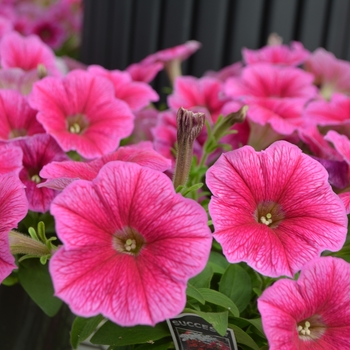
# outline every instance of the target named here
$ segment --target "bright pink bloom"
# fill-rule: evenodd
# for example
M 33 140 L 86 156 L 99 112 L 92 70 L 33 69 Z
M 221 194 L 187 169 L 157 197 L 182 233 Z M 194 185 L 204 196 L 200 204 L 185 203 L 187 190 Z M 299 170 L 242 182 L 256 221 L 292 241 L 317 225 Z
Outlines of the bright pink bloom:
M 164 68 L 164 66 L 162 62 L 156 62 L 147 64 L 142 63 L 138 63 L 132 64 L 126 68 L 126 70 L 130 75 L 133 81 L 138 81 L 146 83 L 148 83 L 152 81 L 158 73 L 160 71 Z
M 4 175 L 0 174 L 0 223 L 1 221 L 0 230 L 0 283 L 10 274 L 12 270 L 16 268 L 15 260 L 9 249 L 9 239 L 8 234 L 11 229 L 17 227 L 18 222 L 24 218 L 28 210 L 28 206 L 23 186 L 16 175 L 12 174 L 8 174 Z M 2 159 L 1 154 L 0 159 Z
M 243 97 L 245 102 L 251 103 L 260 98 L 295 98 L 295 102 L 304 103 L 316 96 L 316 89 L 312 84 L 314 76 L 298 68 L 290 67 L 281 67 L 269 64 L 254 64 L 243 69 L 241 77 L 237 78 L 229 78 L 225 85 L 225 93 L 229 96 L 235 99 Z
M 19 147 L 15 147 L 12 143 L 8 144 L 0 144 L 0 175 L 12 173 L 13 171 L 17 176 L 22 168 L 22 159 L 23 155 L 22 151 Z
M 208 71 L 203 75 L 206 76 L 211 77 L 219 80 L 223 82 L 225 82 L 228 78 L 233 77 L 237 77 L 241 75 L 243 65 L 241 62 L 237 62 L 223 68 L 217 72 L 213 71 Z
M 23 168 L 18 176 L 24 184 L 30 210 L 43 213 L 49 210 L 50 205 L 57 192 L 48 188 L 39 188 L 36 186 L 43 181 L 39 174 L 44 165 L 51 163 L 49 162 L 67 160 L 68 158 L 51 136 L 47 134 L 40 134 L 25 138 L 13 142 L 23 150 Z
M 114 98 L 114 92 L 112 84 L 105 78 L 95 76 L 88 72 L 76 70 L 70 72 L 63 79 L 48 77 L 36 83 L 30 97 L 30 104 L 39 111 L 37 118 L 42 124 L 47 132 L 54 137 L 64 151 L 76 150 L 83 157 L 91 159 L 112 152 L 118 147 L 120 139 L 130 135 L 133 127 L 133 116 L 128 106 L 124 102 Z
M 167 62 L 176 59 L 178 59 L 182 61 L 185 60 L 194 53 L 201 47 L 201 43 L 195 40 L 191 40 L 181 45 L 159 51 L 146 57 L 146 58 L 141 61 L 141 63 L 146 64 L 157 62 Z
M 258 300 L 258 307 L 262 317 L 263 327 L 269 342 L 269 350 L 293 350 L 297 349 L 310 350 L 342 350 L 350 349 L 350 264 L 339 258 L 324 257 L 315 259 L 304 266 L 297 281 L 286 279 L 278 280 L 270 287 L 265 290 Z
M 141 142 L 141 143 L 124 147 L 121 147 L 113 153 L 106 155 L 101 158 L 86 163 L 73 161 L 53 162 L 45 166 L 41 171 L 39 175 L 48 180 L 41 185 L 58 190 L 62 190 L 70 183 L 78 179 L 91 180 L 95 179 L 102 167 L 109 162 L 119 160 L 119 161 L 132 162 L 162 172 L 170 168 L 171 164 L 170 160 L 163 157 L 158 152 L 154 151 L 151 142 Z
M 260 273 L 273 277 L 284 275 L 292 276 L 307 262 L 320 255 L 323 250 L 338 251 L 345 241 L 347 230 L 347 219 L 343 203 L 332 190 L 328 182 L 328 175 L 324 167 L 315 160 L 301 152 L 299 148 L 284 141 L 278 141 L 264 151 L 258 152 L 248 146 L 223 154 L 219 159 L 207 172 L 207 184 L 213 195 L 209 207 L 215 230 L 214 238 L 221 243 L 225 255 L 229 262 L 233 263 L 244 261 Z
M 6 34 L 12 31 L 13 29 L 13 25 L 11 21 L 7 18 L 2 15 L 0 15 L 0 39 Z
M 37 36 L 33 35 L 27 37 L 23 37 L 16 32 L 12 32 L 5 35 L 1 41 L 0 46 L 0 50 L 1 66 L 4 68 L 20 68 L 26 71 L 37 70 L 39 64 L 44 65 L 50 75 L 60 75 L 60 74 L 56 67 L 55 60 L 55 56 L 51 49 L 42 42 Z
M 129 73 L 117 70 L 109 71 L 100 66 L 92 65 L 94 66 L 89 66 L 88 71 L 95 75 L 104 77 L 111 81 L 114 87 L 115 97 L 127 103 L 132 111 L 138 111 L 147 106 L 152 102 L 155 102 L 159 100 L 159 96 L 148 84 L 141 82 L 137 82 L 133 81 Z
M 64 29 L 59 22 L 54 22 L 51 18 L 47 18 L 45 15 L 45 18 L 39 19 L 33 26 L 31 30 L 33 34 L 37 35 L 44 43 L 53 49 L 57 49 L 61 47 L 66 38 L 66 34 Z
M 206 77 L 198 79 L 191 76 L 183 76 L 177 78 L 175 81 L 173 93 L 168 98 L 168 104 L 170 108 L 176 111 L 181 107 L 188 109 L 193 110 L 199 107 L 204 108 L 209 112 L 206 113 L 208 120 L 212 119 L 215 121 L 220 113 L 223 106 L 227 101 L 227 99 L 220 98 L 220 94 L 223 88 L 222 82 L 214 78 Z
M 322 48 L 318 48 L 309 58 L 305 63 L 305 69 L 315 75 L 315 84 L 320 86 L 321 94 L 328 100 L 334 92 L 340 92 L 348 94 L 350 93 L 350 63 L 347 61 L 339 60 L 331 53 Z
M 318 100 L 310 102 L 306 107 L 303 117 L 308 124 L 322 126 L 331 126 L 342 125 L 342 128 L 346 128 L 350 130 L 350 98 L 342 94 L 338 93 L 334 93 L 331 98 L 330 102 L 323 100 Z
M 130 138 L 132 143 L 136 143 L 142 141 L 153 141 L 152 129 L 156 126 L 157 122 L 157 118 L 159 111 L 155 108 L 151 106 L 143 109 L 137 112 L 134 112 L 135 117 L 134 124 L 134 129 L 132 134 Z
M 350 181 L 350 141 L 345 135 L 341 135 L 336 132 L 332 130 L 327 133 L 325 139 L 333 144 L 336 151 L 340 154 L 343 159 L 348 165 L 347 177 Z M 347 214 L 350 214 L 350 192 L 348 186 L 344 191 L 338 195 L 342 200 L 346 208 Z
M 175 193 L 170 179 L 160 172 L 135 164 L 123 162 L 111 162 L 102 168 L 97 178 L 91 182 L 80 180 L 73 183 L 57 196 L 51 207 L 51 213 L 55 216 L 57 233 L 64 245 L 53 257 L 50 262 L 50 270 L 56 295 L 67 303 L 75 314 L 86 317 L 101 314 L 118 324 L 125 326 L 140 324 L 152 325 L 176 315 L 183 310 L 186 300 L 185 292 L 188 279 L 197 274 L 203 269 L 207 261 L 211 245 L 211 234 L 207 224 L 207 216 L 200 205 Z
M 295 42 L 291 42 L 290 47 L 286 45 L 272 45 L 266 46 L 258 50 L 251 50 L 244 47 L 242 51 L 243 58 L 246 64 L 267 63 L 290 66 L 296 66 L 302 63 L 310 56 L 310 52 L 303 47 L 302 43 L 293 41 Z
M 0 90 L 0 140 L 11 140 L 19 137 L 28 136 L 40 133 L 45 133 L 45 132 L 42 126 L 36 119 L 37 111 L 33 110 L 29 105 L 26 98 L 16 91 L 10 90 Z

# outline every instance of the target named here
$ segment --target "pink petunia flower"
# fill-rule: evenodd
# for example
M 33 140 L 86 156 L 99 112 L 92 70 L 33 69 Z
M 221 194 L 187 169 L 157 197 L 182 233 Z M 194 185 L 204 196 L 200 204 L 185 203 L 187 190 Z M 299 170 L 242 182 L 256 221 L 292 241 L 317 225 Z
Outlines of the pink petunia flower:
M 31 32 L 39 37 L 44 43 L 50 47 L 55 50 L 60 48 L 64 42 L 66 38 L 66 33 L 61 23 L 52 21 L 52 18 L 48 18 L 45 15 L 45 18 L 42 18 L 36 21 L 31 29 Z
M 278 141 L 264 151 L 258 152 L 248 146 L 223 154 L 219 159 L 207 172 L 207 184 L 213 195 L 209 205 L 209 209 L 215 229 L 214 238 L 222 245 L 225 256 L 232 263 L 243 261 L 262 274 L 273 277 L 284 275 L 292 276 L 307 262 L 320 255 L 322 250 L 338 251 L 344 243 L 347 231 L 347 219 L 343 203 L 332 190 L 328 182 L 328 175 L 324 167 L 315 160 L 301 152 L 299 148 L 284 141 Z
M 199 107 L 208 111 L 206 114 L 207 119 L 215 121 L 219 115 L 223 106 L 227 101 L 227 99 L 220 98 L 220 94 L 223 88 L 222 82 L 214 78 L 206 77 L 198 79 L 191 76 L 184 76 L 176 78 L 173 93 L 168 98 L 168 104 L 170 108 L 177 111 L 181 107 L 193 110 Z
M 7 175 L 0 174 L 0 223 L 1 221 L 0 230 L 0 284 L 16 267 L 15 260 L 10 251 L 8 234 L 11 229 L 17 227 L 18 222 L 24 218 L 28 210 L 28 205 L 25 194 L 23 185 L 15 174 L 5 174 Z M 0 159 L 3 160 L 3 158 L 0 153 Z
M 225 88 L 225 94 L 235 99 L 243 97 L 245 103 L 251 103 L 260 98 L 295 98 L 295 102 L 304 103 L 316 96 L 317 90 L 312 84 L 314 78 L 312 74 L 305 72 L 299 68 L 289 67 L 281 67 L 269 64 L 254 64 L 243 69 L 241 77 L 230 78 L 226 81 Z
M 148 56 L 141 61 L 144 64 L 148 64 L 156 62 L 168 62 L 175 59 L 180 59 L 181 61 L 185 60 L 190 56 L 196 52 L 201 46 L 199 42 L 194 40 L 190 40 L 183 44 L 173 47 L 162 50 Z
M 133 81 L 137 81 L 147 83 L 151 82 L 156 76 L 160 70 L 161 71 L 164 67 L 164 64 L 161 62 L 156 62 L 147 64 L 140 62 L 142 63 L 138 63 L 132 64 L 126 68 L 126 70 L 130 75 Z
M 162 50 L 148 56 L 139 63 L 147 65 L 159 62 L 164 63 L 164 67 L 168 75 L 171 84 L 173 84 L 176 78 L 182 75 L 181 70 L 181 63 L 194 53 L 201 47 L 201 43 L 194 40 L 190 40 L 183 44 L 170 48 Z
M 39 111 L 37 118 L 42 124 L 47 132 L 54 137 L 64 151 L 76 150 L 82 156 L 89 159 L 102 156 L 113 151 L 118 147 L 120 139 L 131 134 L 133 126 L 133 116 L 127 104 L 114 98 L 114 92 L 112 84 L 107 79 L 95 76 L 88 72 L 76 70 L 70 72 L 63 79 L 48 77 L 36 83 L 30 97 L 31 106 Z
M 14 146 L 14 144 L 10 143 L 8 144 L 0 144 L 0 175 L 12 173 L 18 175 L 20 171 L 22 168 L 22 160 L 23 154 L 22 150 L 18 147 Z
M 171 164 L 170 160 L 160 155 L 158 152 L 154 151 L 151 142 L 139 142 L 141 143 L 123 147 L 121 147 L 116 151 L 101 158 L 88 162 L 65 161 L 61 162 L 53 162 L 44 166 L 39 175 L 48 180 L 39 185 L 39 187 L 46 187 L 58 190 L 62 190 L 70 183 L 78 179 L 89 180 L 93 180 L 104 165 L 112 161 L 116 161 L 116 160 L 136 163 L 142 166 L 145 166 L 155 170 L 163 172 L 170 168 Z
M 305 62 L 305 69 L 315 75 L 315 84 L 320 86 L 321 93 L 324 98 L 329 99 L 334 92 L 342 92 L 340 93 L 350 94 L 350 62 L 338 59 L 331 53 L 322 48 L 318 48 Z
M 29 209 L 36 212 L 44 213 L 48 211 L 51 203 L 57 192 L 49 188 L 39 188 L 36 186 L 44 180 L 38 175 L 45 164 L 55 161 L 63 161 L 68 159 L 67 155 L 62 150 L 51 136 L 47 134 L 39 134 L 31 137 L 23 138 L 17 141 L 14 141 L 14 144 L 22 149 L 23 153 L 23 168 L 18 176 L 25 185 L 25 190 L 28 201 Z
M 344 135 L 340 135 L 335 131 L 331 130 L 325 135 L 325 140 L 331 142 L 338 153 L 346 163 L 348 166 L 348 170 L 346 174 L 349 181 L 350 179 L 350 140 Z M 347 188 L 343 189 L 339 195 L 343 202 L 346 208 L 347 214 L 350 214 L 350 190 L 349 185 Z
M 350 311 L 349 307 L 350 299 L 350 264 L 339 258 L 323 257 L 313 260 L 304 266 L 297 281 L 286 279 L 278 280 L 270 287 L 265 290 L 258 300 L 258 308 L 262 316 L 263 328 L 269 342 L 269 350 L 293 350 L 297 349 L 310 350 L 343 350 L 350 349 Z
M 55 56 L 52 50 L 47 46 L 35 35 L 31 35 L 27 37 L 23 37 L 16 32 L 11 32 L 3 36 L 0 45 L 0 63 L 3 68 L 20 68 L 27 72 L 38 69 L 38 65 L 43 65 L 50 75 L 60 75 L 55 62 Z
M 40 133 L 45 133 L 45 131 L 40 123 L 36 119 L 37 111 L 33 110 L 29 105 L 26 98 L 16 91 L 8 90 L 0 90 L 0 140 L 12 140 L 20 137 L 29 136 Z
M 244 47 L 242 51 L 243 58 L 246 64 L 267 63 L 290 66 L 296 66 L 301 64 L 310 56 L 310 52 L 303 47 L 302 43 L 294 41 L 295 42 L 291 42 L 290 47 L 286 45 L 269 45 L 262 48 L 258 50 L 251 50 Z
M 107 79 L 113 84 L 116 98 L 126 102 L 132 111 L 138 111 L 147 106 L 152 102 L 155 102 L 159 100 L 159 96 L 148 84 L 141 82 L 137 82 L 133 81 L 129 73 L 117 70 L 109 71 L 99 66 L 93 65 L 88 68 L 89 72 L 97 76 L 101 76 Z
M 203 75 L 206 76 L 211 77 L 219 80 L 223 82 L 225 82 L 228 78 L 233 77 L 239 77 L 242 71 L 243 65 L 241 62 L 236 62 L 232 64 L 228 66 L 227 66 L 216 72 L 214 71 L 208 71 Z
M 67 303 L 75 314 L 86 317 L 100 314 L 123 326 L 142 324 L 152 325 L 176 315 L 183 310 L 186 300 L 185 292 L 188 279 L 197 274 L 203 269 L 207 261 L 211 245 L 211 234 L 207 224 L 207 215 L 200 205 L 175 193 L 171 180 L 164 174 L 136 164 L 123 162 L 111 162 L 102 168 L 97 178 L 91 182 L 80 180 L 73 183 L 57 196 L 51 207 L 51 213 L 55 216 L 57 233 L 65 246 L 55 253 L 50 262 L 50 270 L 56 295 Z

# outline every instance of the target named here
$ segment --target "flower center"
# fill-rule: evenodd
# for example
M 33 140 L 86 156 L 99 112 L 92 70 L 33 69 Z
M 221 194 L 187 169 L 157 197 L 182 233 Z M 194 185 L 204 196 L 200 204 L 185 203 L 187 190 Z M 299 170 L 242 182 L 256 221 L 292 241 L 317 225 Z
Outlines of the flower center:
M 325 325 L 322 321 L 320 316 L 318 315 L 313 315 L 313 316 L 307 319 L 302 321 L 297 324 L 297 328 L 298 334 L 300 339 L 306 341 L 319 339 L 324 333 L 326 329 Z
M 278 203 L 271 201 L 265 201 L 260 203 L 259 203 L 256 210 L 254 214 L 255 218 L 258 223 L 263 224 L 270 227 L 271 228 L 275 228 L 279 226 L 279 225 L 285 217 L 285 214 L 281 207 Z
M 113 246 L 115 250 L 121 253 L 125 253 L 131 255 L 137 256 L 146 243 L 144 237 L 136 230 L 129 227 L 125 227 L 121 230 L 116 232 L 113 237 Z
M 36 183 L 39 184 L 41 181 L 41 179 L 39 175 L 37 174 L 35 174 L 31 176 L 31 180 Z
M 89 122 L 84 114 L 78 113 L 78 114 L 71 116 L 67 117 L 66 121 L 67 123 L 67 129 L 70 133 L 77 134 L 81 134 L 86 130 L 89 125 Z
M 24 129 L 12 129 L 9 134 L 9 139 L 25 136 L 27 135 L 27 130 L 23 128 Z

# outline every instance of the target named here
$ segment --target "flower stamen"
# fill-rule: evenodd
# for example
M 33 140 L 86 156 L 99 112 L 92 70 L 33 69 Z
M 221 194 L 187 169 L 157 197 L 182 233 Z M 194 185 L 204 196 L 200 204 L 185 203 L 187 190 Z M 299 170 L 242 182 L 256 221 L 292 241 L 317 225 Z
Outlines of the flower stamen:
M 79 134 L 81 130 L 81 128 L 79 124 L 77 123 L 75 123 L 69 127 L 69 131 L 72 133 Z
M 31 175 L 31 180 L 36 183 L 39 184 L 41 181 L 41 177 L 40 179 L 39 175 L 35 174 L 32 176 Z
M 273 220 L 272 222 L 272 215 L 271 213 L 267 213 L 266 216 L 261 216 L 260 218 L 260 222 L 268 226 L 271 224 L 272 224 Z
M 135 239 L 127 239 L 124 245 L 125 249 L 125 250 L 130 251 L 135 249 L 136 247 L 136 243 Z
M 306 335 L 310 336 L 311 334 L 311 333 L 310 329 L 309 329 L 311 325 L 309 321 L 305 321 L 305 326 L 303 327 L 302 325 L 298 325 L 297 329 L 299 334 L 302 335 Z

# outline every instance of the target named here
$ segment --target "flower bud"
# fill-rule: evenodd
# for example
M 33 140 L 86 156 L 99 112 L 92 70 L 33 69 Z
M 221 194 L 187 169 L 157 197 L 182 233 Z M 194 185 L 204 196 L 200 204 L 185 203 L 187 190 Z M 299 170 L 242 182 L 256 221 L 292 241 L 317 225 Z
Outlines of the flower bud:
M 205 117 L 204 113 L 195 113 L 191 111 L 185 109 L 181 107 L 177 113 L 177 146 L 178 144 L 176 163 L 175 172 L 173 182 L 175 189 L 180 185 L 185 185 L 187 181 L 190 170 L 192 160 L 193 150 L 193 145 L 195 140 L 200 133 L 204 125 Z

